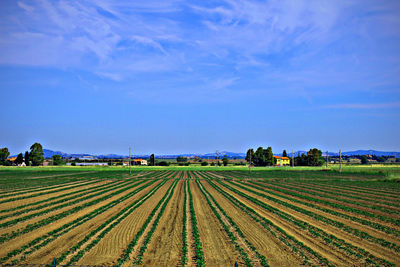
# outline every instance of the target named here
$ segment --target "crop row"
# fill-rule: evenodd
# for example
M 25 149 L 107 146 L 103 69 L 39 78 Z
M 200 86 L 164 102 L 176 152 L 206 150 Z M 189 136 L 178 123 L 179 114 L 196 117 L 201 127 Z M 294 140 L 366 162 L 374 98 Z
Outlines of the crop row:
M 114 228 L 123 220 L 131 214 L 135 210 L 139 207 L 147 200 L 160 188 L 165 184 L 167 180 L 163 180 L 162 182 L 150 191 L 145 195 L 128 206 L 110 218 L 101 225 L 92 231 L 85 237 L 79 242 L 61 255 L 58 261 L 61 262 L 72 252 L 79 250 L 75 255 L 70 259 L 67 265 L 72 265 L 84 256 L 84 254 L 91 250 L 94 246 L 100 242 L 102 238 Z M 78 250 L 87 242 L 91 239 L 93 240 L 83 249 Z M 95 235 L 101 231 L 102 231 L 99 235 Z
M 64 224 L 64 225 L 49 232 L 42 236 L 35 239 L 24 245 L 20 248 L 10 252 L 7 256 L 0 259 L 0 263 L 5 261 L 18 254 L 24 252 L 24 257 L 20 258 L 23 259 L 27 255 L 35 251 L 44 246 L 75 228 L 92 219 L 119 204 L 128 199 L 142 190 L 156 182 L 156 180 L 153 180 L 131 192 L 105 205 L 98 208 L 91 212 L 80 217 L 69 223 Z M 142 181 L 137 184 L 146 182 L 147 181 Z
M 180 262 L 184 267 L 188 262 L 188 257 L 187 259 L 188 252 L 188 248 L 187 235 L 188 237 L 187 228 L 187 221 L 188 223 L 187 216 L 187 199 L 186 182 L 184 185 L 184 197 L 183 212 L 182 225 L 183 223 L 182 234 L 182 253 Z
M 189 195 L 189 207 L 191 218 L 192 228 L 192 232 L 194 240 L 195 247 L 196 263 L 197 266 L 205 266 L 205 262 L 202 244 L 200 238 L 200 234 L 198 230 L 197 220 L 193 203 L 193 197 L 190 188 L 190 184 L 188 180 L 186 180 L 187 188 Z
M 74 208 L 67 210 L 63 212 L 43 219 L 37 222 L 27 225 L 23 229 L 19 229 L 10 233 L 5 233 L 0 236 L 0 244 L 4 243 L 4 242 L 12 239 L 20 235 L 25 234 L 39 228 L 66 217 L 83 209 L 99 203 L 110 198 L 114 196 L 122 193 L 132 188 L 133 188 L 142 183 L 146 181 L 143 180 L 129 186 L 113 192 L 91 201 L 83 204 L 84 205 L 74 207 Z
M 207 179 L 207 182 L 227 199 L 249 216 L 267 230 L 275 237 L 284 244 L 290 248 L 294 252 L 300 255 L 304 260 L 304 264 L 310 264 L 310 257 L 314 257 L 319 260 L 319 264 L 323 264 L 326 265 L 327 263 L 331 264 L 325 259 L 324 259 L 317 253 L 306 245 L 287 233 L 284 229 L 274 224 L 273 222 L 257 213 L 255 210 L 244 204 L 231 194 L 228 194 L 224 189 L 223 191 L 220 187 L 213 183 L 211 179 Z
M 394 207 L 400 207 L 400 205 L 397 200 L 397 203 L 393 202 L 391 202 L 383 201 L 379 199 L 378 200 L 376 195 L 372 196 L 368 196 L 364 194 L 360 194 L 353 192 L 347 192 L 342 189 L 333 189 L 319 186 L 315 184 L 310 185 L 310 184 L 306 185 L 298 183 L 290 182 L 292 183 L 287 183 L 285 184 L 295 186 L 299 188 L 300 188 L 316 190 L 323 193 L 340 195 L 342 197 L 359 200 L 364 201 L 369 203 L 380 204 L 385 206 Z M 394 201 L 396 200 L 391 200 Z
M 147 227 L 156 213 L 159 208 L 170 193 L 175 187 L 178 180 L 174 180 L 174 181 L 168 189 L 164 196 L 163 197 L 157 204 L 145 221 L 141 228 L 136 235 L 131 241 L 118 259 L 117 262 L 118 265 L 122 265 L 123 263 L 129 259 L 131 253 L 133 252 L 134 248 L 138 242 L 139 238 L 143 235 Z
M 5 192 L 0 195 L 0 198 L 5 198 L 14 196 L 19 195 L 37 192 L 40 191 L 50 190 L 68 186 L 77 186 L 75 185 L 82 186 L 89 185 L 94 183 L 98 183 L 98 180 L 94 181 L 83 181 L 83 183 L 80 179 L 80 181 L 69 182 L 63 183 L 57 183 L 56 185 L 48 186 L 39 186 L 31 188 L 25 188 L 17 190 L 13 190 L 13 191 L 9 193 L 5 193 Z M 50 192 L 47 193 L 51 193 L 51 190 Z
M 42 205 L 26 209 L 15 212 L 11 214 L 0 216 L 0 220 L 7 218 L 13 217 L 33 211 L 39 210 L 44 208 L 48 208 L 48 209 L 22 217 L 12 220 L 0 224 L 0 228 L 4 228 L 29 219 L 66 207 L 72 205 L 76 204 L 83 201 L 97 196 L 106 190 L 108 191 L 110 189 L 115 188 L 127 183 L 127 181 L 124 182 L 107 184 L 94 187 L 88 189 L 80 190 L 81 193 L 68 198 L 65 198 L 54 201 L 55 202 L 46 203 Z M 73 192 L 71 194 L 75 194 L 78 192 Z M 55 205 L 62 203 L 61 205 L 55 206 Z M 91 193 L 93 195 L 87 195 Z M 28 204 L 22 206 L 28 206 Z M 38 204 L 36 203 L 30 203 L 33 204 Z M 13 209 L 17 209 L 17 207 Z
M 285 184 L 284 185 L 280 183 L 271 183 L 272 185 L 280 187 L 287 189 L 296 191 L 307 194 L 311 194 L 314 196 L 318 196 L 329 200 L 326 201 L 333 200 L 338 201 L 343 203 L 347 203 L 351 205 L 355 205 L 384 212 L 390 214 L 399 214 L 400 212 L 396 210 L 390 209 L 383 207 L 378 206 L 357 201 L 353 200 L 344 199 L 340 197 L 337 196 L 337 194 L 328 193 L 324 193 L 323 194 L 321 190 L 313 190 L 306 188 L 299 188 Z M 339 194 L 343 196 L 341 193 Z
M 151 240 L 153 235 L 166 208 L 170 200 L 174 193 L 175 188 L 178 182 L 178 180 L 173 181 L 175 182 L 171 190 L 169 195 L 162 205 L 160 210 L 159 210 L 158 214 L 153 223 L 152 226 L 148 232 L 139 250 L 138 254 L 135 259 L 134 264 L 141 264 L 143 259 L 144 254 L 147 249 L 147 247 Z
M 333 247 L 344 251 L 351 256 L 355 256 L 358 258 L 365 258 L 366 261 L 371 262 L 378 261 L 386 265 L 392 265 L 394 264 L 383 259 L 377 258 L 367 251 L 351 244 L 342 239 L 339 238 L 332 234 L 328 234 L 323 230 L 319 228 L 308 223 L 298 219 L 289 214 L 271 206 L 236 189 L 224 183 L 220 182 L 223 185 L 230 190 L 250 200 L 254 203 L 263 208 L 277 215 L 287 221 L 295 225 L 304 230 L 307 230 L 310 234 L 316 238 L 320 238 L 328 245 L 333 245 Z M 253 193 L 257 195 L 263 196 L 264 195 L 248 188 L 239 185 L 235 185 L 245 190 Z M 295 210 L 304 213 L 305 210 L 298 207 L 296 208 L 290 207 L 292 205 L 285 205 L 283 201 L 282 205 L 287 206 Z M 321 220 L 325 218 L 325 217 L 316 214 L 312 217 L 317 220 Z
M 114 184 L 93 190 L 92 194 L 86 195 L 88 194 L 83 193 L 80 198 L 75 199 L 74 197 L 72 201 L 66 202 L 62 201 L 62 204 L 34 213 L 21 217 L 2 223 L 0 223 L 0 229 L 11 226 L 24 221 L 31 219 L 35 217 L 41 216 L 53 211 L 77 204 L 86 200 L 88 200 L 108 192 L 116 189 L 121 188 L 127 185 L 127 181 L 122 184 Z M 37 208 L 33 208 L 25 211 L 21 212 L 21 214 L 29 212 Z M 53 204 L 49 203 L 42 206 L 46 207 Z
M 343 190 L 348 191 L 351 193 L 355 192 L 357 193 L 366 194 L 374 196 L 386 197 L 395 198 L 399 199 L 398 191 L 400 190 L 396 189 L 393 191 L 388 188 L 386 188 L 383 190 L 377 189 L 376 187 L 368 186 L 370 185 L 383 184 L 381 183 L 370 183 L 362 182 L 361 184 L 357 185 L 359 183 L 355 182 L 342 181 L 340 182 L 336 181 L 332 182 L 317 183 L 314 181 L 308 181 L 305 183 L 313 185 L 315 184 L 329 188 L 337 188 Z
M 30 202 L 30 203 L 17 206 L 7 209 L 0 210 L 0 213 L 12 212 L 13 211 L 22 209 L 27 207 L 34 206 L 48 202 L 59 199 L 61 199 L 68 196 L 74 195 L 79 193 L 88 191 L 93 189 L 100 188 L 106 186 L 110 184 L 114 184 L 116 182 L 111 182 L 107 184 L 102 184 L 97 186 L 79 190 L 64 194 L 58 195 L 54 197 L 46 198 L 46 199 L 34 202 Z M 1 220 L 4 217 L 0 217 Z
M 364 225 L 366 225 L 383 232 L 395 235 L 396 236 L 400 236 L 400 232 L 393 228 L 374 222 L 339 212 L 306 201 L 302 201 L 298 199 L 287 196 L 290 195 L 307 200 L 309 198 L 304 197 L 300 194 L 294 193 L 286 190 L 274 188 L 273 190 L 281 192 L 287 195 L 282 195 L 264 188 L 267 187 L 263 184 L 261 188 L 259 183 L 254 182 L 250 182 L 251 185 L 259 190 L 267 193 L 273 195 L 284 198 L 293 202 L 308 206 L 339 217 L 358 222 Z M 361 232 L 356 229 L 353 229 L 348 226 L 346 226 L 342 223 L 326 218 L 325 217 L 325 222 L 335 226 L 343 229 L 348 232 L 364 238 L 367 238 L 376 243 L 378 243 L 386 247 L 391 247 L 395 248 L 399 246 L 386 242 L 382 239 L 375 239 L 366 233 L 362 231 Z M 276 202 L 280 202 L 281 201 L 274 198 L 267 196 L 272 200 Z M 299 207 L 288 204 L 285 204 L 286 206 L 291 207 Z M 308 214 L 315 214 L 309 211 L 308 211 Z
M 237 243 L 237 239 L 233 232 L 229 231 L 229 227 L 222 219 L 222 217 L 215 207 L 216 206 L 236 232 L 239 237 L 244 241 L 251 251 L 255 253 L 260 262 L 262 266 L 269 266 L 268 262 L 265 256 L 261 255 L 257 250 L 245 236 L 237 224 L 233 220 L 218 203 L 215 199 L 201 184 L 197 178 L 196 180 L 197 184 L 205 198 L 209 206 L 210 207 L 222 226 L 234 245 L 241 255 L 244 261 L 247 266 L 252 266 L 252 263 L 247 254 L 241 246 Z M 211 198 L 212 202 L 208 199 Z M 213 206 L 212 201 L 214 204 Z
M 3 200 L 0 201 L 0 204 L 26 199 L 49 194 L 56 193 L 72 189 L 79 187 L 85 186 L 89 184 L 99 183 L 97 182 L 99 181 L 95 181 L 93 182 L 82 184 L 81 183 L 77 185 L 66 187 L 61 188 L 56 190 L 53 190 L 49 192 L 47 190 L 45 191 L 39 191 L 39 193 L 32 194 L 27 196 L 23 196 L 19 197 L 11 198 Z

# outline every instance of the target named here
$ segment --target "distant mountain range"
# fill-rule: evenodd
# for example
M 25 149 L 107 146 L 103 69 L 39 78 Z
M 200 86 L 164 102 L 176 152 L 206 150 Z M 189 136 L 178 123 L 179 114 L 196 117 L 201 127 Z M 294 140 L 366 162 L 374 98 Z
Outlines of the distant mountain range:
M 92 156 L 100 159 L 104 159 L 113 158 L 115 159 L 128 157 L 128 155 L 108 154 L 104 155 L 84 154 L 65 153 L 65 152 L 49 150 L 50 149 L 44 149 L 44 158 L 50 158 L 54 155 L 60 155 L 63 157 L 76 158 L 80 158 L 86 156 Z M 342 152 L 342 156 L 364 155 L 371 154 L 378 156 L 393 156 L 400 159 L 400 152 L 391 152 L 371 150 L 357 150 L 355 151 Z M 156 158 L 163 159 L 161 158 L 168 159 L 175 158 L 179 156 L 186 157 L 214 158 L 216 157 L 216 153 L 196 154 L 185 154 L 163 155 L 155 155 Z M 235 158 L 239 159 L 244 157 L 245 159 L 246 153 L 239 153 L 224 151 L 218 152 L 218 157 L 221 158 L 225 155 L 229 158 Z M 147 158 L 151 155 L 132 155 L 132 158 Z M 303 153 L 307 154 L 307 151 L 297 151 L 293 153 L 296 156 Z M 329 156 L 338 156 L 340 153 L 332 152 L 328 152 Z M 283 154 L 279 153 L 274 155 L 280 156 Z M 288 156 L 291 156 L 291 152 L 288 151 Z M 323 155 L 325 155 L 326 151 L 323 151 Z

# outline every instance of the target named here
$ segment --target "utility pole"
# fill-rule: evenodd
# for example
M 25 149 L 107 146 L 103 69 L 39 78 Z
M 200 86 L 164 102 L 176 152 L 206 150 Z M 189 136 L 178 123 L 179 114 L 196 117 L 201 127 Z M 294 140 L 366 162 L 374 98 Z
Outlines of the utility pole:
M 129 173 L 131 176 L 131 147 L 129 147 L 129 162 L 128 160 L 129 168 Z
M 219 163 L 218 165 L 219 162 L 218 159 L 219 152 L 220 151 L 216 150 L 216 166 L 219 167 Z
M 294 150 L 292 150 L 292 169 L 294 166 Z
M 342 163 L 341 150 L 339 150 L 339 165 L 340 163 L 339 168 L 339 172 L 343 171 L 342 170 Z
M 326 151 L 326 168 L 328 168 L 328 151 Z

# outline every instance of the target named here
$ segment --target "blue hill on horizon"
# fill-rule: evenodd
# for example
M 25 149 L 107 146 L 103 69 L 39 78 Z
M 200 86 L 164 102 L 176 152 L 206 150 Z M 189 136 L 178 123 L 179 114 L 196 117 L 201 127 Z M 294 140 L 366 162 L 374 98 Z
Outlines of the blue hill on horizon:
M 84 153 L 67 153 L 59 151 L 55 151 L 48 149 L 43 149 L 45 158 L 50 158 L 54 155 L 59 155 L 63 157 L 69 157 L 78 158 L 86 156 L 92 156 L 100 159 L 115 158 L 125 158 L 129 155 L 108 154 L 104 155 L 99 155 Z M 356 150 L 354 151 L 341 152 L 343 156 L 366 155 L 370 153 L 377 156 L 393 156 L 400 159 L 400 152 L 392 152 L 372 150 Z M 156 154 L 156 158 L 175 158 L 179 156 L 192 157 L 196 156 L 203 158 L 215 158 L 217 153 L 213 153 L 199 154 L 200 153 L 186 154 L 157 155 Z M 225 155 L 229 158 L 245 158 L 246 153 L 240 153 L 224 151 L 220 151 L 218 155 L 219 158 L 221 158 Z M 133 158 L 144 157 L 142 158 L 147 158 L 151 155 L 132 155 Z M 329 156 L 337 156 L 340 154 L 337 152 L 328 152 Z M 295 151 L 294 154 L 296 156 L 300 153 L 307 153 L 307 151 Z M 282 153 L 274 154 L 281 157 Z M 288 156 L 291 156 L 291 152 L 288 152 Z M 324 156 L 326 152 L 323 151 Z

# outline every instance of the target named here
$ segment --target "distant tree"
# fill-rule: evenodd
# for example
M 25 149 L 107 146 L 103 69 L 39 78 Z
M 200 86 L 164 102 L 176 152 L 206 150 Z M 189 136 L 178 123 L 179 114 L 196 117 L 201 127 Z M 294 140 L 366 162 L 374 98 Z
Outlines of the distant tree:
M 324 162 L 322 155 L 322 151 L 317 149 L 318 148 L 315 148 L 311 149 L 307 152 L 308 164 L 306 165 L 311 166 L 322 166 Z
M 154 154 L 151 154 L 150 157 L 149 162 L 150 160 L 150 165 L 153 166 L 155 166 L 155 158 Z
M 161 161 L 157 164 L 160 166 L 168 166 L 171 164 L 169 162 L 165 161 Z
M 20 163 L 21 165 L 24 161 L 23 154 L 21 153 L 19 153 L 15 161 L 14 162 L 19 165 Z
M 213 162 L 211 162 L 210 166 L 215 166 L 215 163 Z
M 376 158 L 377 162 L 383 163 L 384 162 L 385 162 L 386 159 L 384 157 L 380 156 L 378 158 L 377 156 L 377 160 Z
M 287 154 L 286 150 L 283 150 L 282 157 L 287 157 Z
M 26 166 L 29 166 L 30 164 L 29 160 L 30 161 L 29 153 L 27 150 L 24 155 L 24 158 Z
M 261 147 L 259 147 L 254 154 L 254 157 L 253 162 L 255 166 L 266 166 L 266 158 L 264 153 L 264 149 Z
M 203 161 L 202 163 L 201 161 L 201 166 L 208 166 L 209 165 L 207 161 Z
M 246 154 L 245 160 L 250 164 L 254 161 L 254 150 L 252 149 L 248 149 L 247 153 Z
M 298 154 L 294 159 L 294 165 L 297 166 L 308 166 L 308 157 L 303 153 L 302 152 L 301 156 L 299 152 Z
M 187 162 L 188 160 L 186 157 L 178 156 L 176 159 L 177 162 L 180 163 Z
M 71 166 L 76 166 L 76 162 L 73 162 L 72 161 Z
M 222 160 L 224 166 L 227 166 L 229 162 L 229 160 L 225 154 Z
M 44 156 L 42 145 L 39 143 L 34 143 L 30 148 L 30 159 L 32 163 L 33 166 L 38 166 L 42 164 L 44 160 L 43 154 Z
M 361 157 L 361 164 L 365 164 L 363 165 L 368 164 L 368 160 L 366 156 L 364 155 L 362 156 Z
M 265 152 L 266 165 L 271 166 L 273 166 L 275 163 L 275 159 L 273 155 L 272 149 L 273 148 L 269 147 L 265 150 L 264 154 Z
M 7 158 L 8 158 L 10 154 L 8 148 L 6 147 L 0 149 L 0 165 L 8 165 L 7 162 L 8 164 Z
M 62 165 L 63 163 L 63 161 L 60 155 L 53 155 L 52 157 L 53 161 L 53 165 Z

